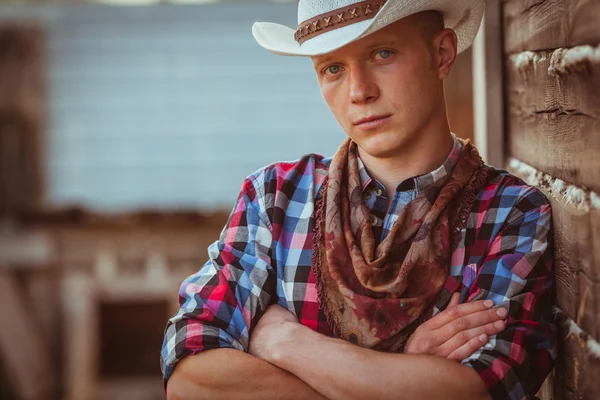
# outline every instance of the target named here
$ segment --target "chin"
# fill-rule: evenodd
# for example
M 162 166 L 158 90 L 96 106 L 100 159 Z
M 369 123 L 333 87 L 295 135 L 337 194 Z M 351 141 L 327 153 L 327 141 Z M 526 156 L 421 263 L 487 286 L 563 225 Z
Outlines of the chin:
M 399 152 L 406 143 L 408 138 L 404 138 L 396 133 L 386 132 L 385 134 L 377 135 L 362 141 L 359 145 L 365 151 L 371 155 L 377 157 L 385 157 L 393 155 Z

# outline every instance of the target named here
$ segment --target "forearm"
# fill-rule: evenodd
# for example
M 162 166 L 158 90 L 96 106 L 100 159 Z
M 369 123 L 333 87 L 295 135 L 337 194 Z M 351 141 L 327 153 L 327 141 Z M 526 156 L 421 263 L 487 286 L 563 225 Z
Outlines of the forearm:
M 302 331 L 300 335 L 294 335 L 286 346 L 280 346 L 273 354 L 271 362 L 297 376 L 316 390 L 329 399 L 362 399 L 366 398 L 381 399 L 460 399 L 483 400 L 489 398 L 482 380 L 475 371 L 454 361 L 432 356 L 382 353 L 362 348 L 338 339 L 329 338 L 299 326 Z
M 229 349 L 216 349 L 186 357 L 179 362 L 168 382 L 167 389 L 167 400 L 237 399 L 252 400 L 277 399 L 306 400 L 325 399 L 312 388 L 292 374 L 262 360 L 237 350 Z

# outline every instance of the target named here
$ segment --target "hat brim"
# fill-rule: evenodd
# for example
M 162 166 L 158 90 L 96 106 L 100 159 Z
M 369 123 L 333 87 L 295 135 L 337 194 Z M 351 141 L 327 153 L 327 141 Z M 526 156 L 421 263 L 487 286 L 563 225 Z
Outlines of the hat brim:
M 402 1 L 388 0 L 374 18 L 329 31 L 306 41 L 301 45 L 294 39 L 295 29 L 279 24 L 267 22 L 256 22 L 252 28 L 253 35 L 258 44 L 264 48 L 276 54 L 288 56 L 314 56 L 329 53 L 387 26 L 403 18 L 422 11 L 435 10 L 443 13 L 445 26 L 455 31 L 458 41 L 457 45 L 459 53 L 471 46 L 480 26 L 485 6 L 483 0 L 432 0 Z

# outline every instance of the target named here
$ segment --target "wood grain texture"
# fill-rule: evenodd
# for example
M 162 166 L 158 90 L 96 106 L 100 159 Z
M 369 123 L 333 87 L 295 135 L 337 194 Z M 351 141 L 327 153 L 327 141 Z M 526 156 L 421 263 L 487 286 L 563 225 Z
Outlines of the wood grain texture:
M 534 51 L 541 50 L 551 50 L 562 47 L 570 47 L 587 44 L 595 45 L 600 43 L 600 25 L 598 21 L 600 14 L 600 3 L 596 0 L 505 0 L 504 5 L 504 48 L 506 53 L 514 53 L 526 50 Z
M 566 50 L 559 50 L 552 52 L 526 52 L 508 57 L 506 61 L 507 91 L 507 111 L 508 149 L 509 155 L 525 161 L 537 169 L 568 182 L 588 187 L 596 192 L 600 191 L 600 135 L 596 134 L 600 131 L 600 47 L 587 47 Z
M 515 159 L 511 159 L 508 166 L 509 171 L 525 180 L 528 184 L 540 188 L 550 201 L 553 217 L 556 290 L 558 306 L 583 329 L 598 340 L 597 330 L 598 294 L 600 290 L 600 279 L 594 259 L 595 249 L 600 246 L 592 232 L 592 226 L 596 226 L 600 223 L 597 210 L 592 199 L 596 195 L 579 187 L 569 185 L 562 181 L 543 173 L 528 165 Z
M 557 323 L 559 330 L 559 355 L 556 366 L 555 375 L 555 394 L 557 400 L 569 399 L 588 400 L 597 400 L 600 396 L 600 362 L 600 356 L 591 350 L 587 333 L 581 330 L 574 321 L 570 319 L 560 311 L 557 315 Z

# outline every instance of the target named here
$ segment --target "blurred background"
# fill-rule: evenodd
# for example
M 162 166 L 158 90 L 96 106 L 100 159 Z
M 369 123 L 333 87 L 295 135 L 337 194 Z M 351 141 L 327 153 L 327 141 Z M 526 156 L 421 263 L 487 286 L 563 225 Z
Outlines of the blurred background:
M 254 21 L 274 21 L 295 27 L 297 1 L 193 1 L 112 0 L 103 2 L 16 2 L 0 4 L 0 399 L 163 399 L 159 357 L 165 321 L 176 311 L 178 284 L 207 260 L 206 247 L 218 237 L 245 177 L 260 167 L 276 161 L 296 159 L 307 153 L 333 154 L 345 136 L 322 100 L 310 59 L 277 57 L 260 48 L 250 35 Z M 460 137 L 473 139 L 472 63 L 470 50 L 460 55 L 446 87 L 452 130 Z

